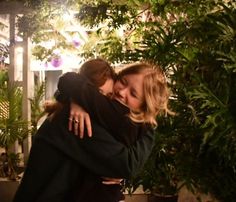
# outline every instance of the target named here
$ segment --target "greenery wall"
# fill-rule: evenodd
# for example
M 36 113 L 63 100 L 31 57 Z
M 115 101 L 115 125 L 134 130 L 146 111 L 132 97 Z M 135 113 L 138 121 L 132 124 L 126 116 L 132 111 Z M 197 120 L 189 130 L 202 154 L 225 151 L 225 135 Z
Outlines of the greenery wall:
M 81 6 L 78 18 L 83 24 L 93 27 L 101 23 L 106 23 L 106 27 L 97 30 L 98 42 L 84 51 L 84 56 L 91 56 L 94 49 L 101 55 L 111 61 L 123 63 L 140 60 L 150 60 L 162 66 L 170 79 L 170 85 L 173 95 L 171 102 L 172 109 L 177 112 L 177 116 L 166 119 L 160 119 L 157 134 L 157 146 L 151 159 L 155 163 L 154 170 L 145 170 L 145 174 L 152 174 L 146 186 L 150 189 L 150 181 L 154 181 L 153 185 L 158 187 L 160 183 L 160 175 L 155 176 L 163 161 L 160 157 L 160 151 L 170 152 L 172 155 L 168 165 L 174 165 L 176 169 L 172 181 L 184 181 L 190 189 L 193 185 L 203 191 L 208 191 L 221 201 L 234 201 L 236 196 L 236 177 L 235 173 L 236 163 L 236 85 L 236 5 L 231 1 L 196 0 L 169 1 L 165 0 L 139 1 L 119 1 L 115 4 L 110 1 L 101 1 Z M 119 35 L 118 30 L 123 30 L 123 35 Z
M 68 1 L 57 4 L 78 11 L 77 18 L 82 24 L 91 28 L 96 28 L 96 32 L 89 33 L 91 40 L 85 45 L 81 56 L 92 57 L 99 55 L 115 63 L 125 63 L 142 60 L 150 60 L 160 65 L 165 71 L 170 80 L 169 84 L 173 94 L 170 104 L 173 110 L 178 114 L 174 117 L 160 118 L 156 135 L 157 139 L 156 149 L 150 159 L 155 163 L 144 171 L 144 177 L 150 177 L 148 183 L 152 179 L 163 162 L 160 158 L 160 151 L 172 155 L 164 156 L 171 159 L 166 166 L 174 165 L 174 177 L 171 181 L 184 182 L 189 188 L 196 187 L 203 191 L 209 192 L 221 201 L 234 202 L 236 197 L 236 102 L 236 6 L 234 1 L 212 0 L 134 0 L 126 1 L 122 0 L 116 1 Z M 34 23 L 39 23 L 36 16 L 40 14 L 38 9 L 36 15 L 32 12 L 30 16 L 25 16 L 19 20 L 21 27 L 20 31 L 30 31 L 34 40 L 39 40 L 36 33 L 38 27 L 42 30 L 42 24 L 34 27 Z M 43 18 L 53 17 L 52 13 L 45 15 L 45 1 L 41 1 L 42 4 L 32 5 L 44 11 Z M 152 180 L 154 184 L 145 184 L 147 188 L 160 185 L 160 175 L 156 175 L 157 180 Z
M 12 152 L 11 148 L 17 140 L 21 143 L 27 137 L 29 132 L 28 125 L 27 121 L 23 120 L 22 115 L 22 88 L 18 87 L 15 85 L 9 82 L 7 70 L 0 70 L 0 129 L 0 147 L 5 149 L 5 152 L 1 154 L 0 165 L 0 177 L 8 177 L 13 180 L 17 180 L 17 168 L 20 161 L 19 153 L 15 154 Z

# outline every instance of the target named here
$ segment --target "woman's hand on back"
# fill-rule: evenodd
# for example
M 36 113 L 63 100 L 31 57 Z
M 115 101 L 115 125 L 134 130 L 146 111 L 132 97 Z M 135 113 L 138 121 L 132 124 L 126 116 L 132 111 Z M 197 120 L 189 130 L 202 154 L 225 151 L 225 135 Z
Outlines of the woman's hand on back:
M 92 130 L 90 117 L 89 115 L 83 108 L 76 104 L 72 102 L 71 101 L 70 108 L 69 126 L 69 131 L 73 131 L 74 130 L 75 135 L 79 135 L 81 139 L 82 138 L 84 137 L 84 131 L 85 127 L 86 127 L 88 135 L 90 138 L 92 135 Z
M 124 179 L 112 178 L 106 177 L 102 177 L 103 180 L 102 183 L 108 185 L 121 184 L 121 183 L 123 180 Z

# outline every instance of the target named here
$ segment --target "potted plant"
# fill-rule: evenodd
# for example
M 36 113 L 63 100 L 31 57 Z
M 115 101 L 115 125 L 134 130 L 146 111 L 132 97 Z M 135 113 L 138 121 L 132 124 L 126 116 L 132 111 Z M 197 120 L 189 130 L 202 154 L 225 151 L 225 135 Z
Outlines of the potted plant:
M 172 135 L 172 133 L 162 133 L 157 130 L 156 135 L 155 144 L 151 155 L 148 161 L 145 166 L 143 173 L 142 179 L 142 183 L 144 190 L 148 189 L 151 191 L 150 202 L 166 201 L 167 202 L 177 202 L 178 198 L 178 193 L 181 187 L 177 164 L 177 150 L 176 146 L 179 142 L 178 137 Z
M 17 166 L 19 162 L 19 154 L 12 154 L 10 148 L 17 140 L 21 141 L 29 134 L 28 122 L 22 119 L 22 91 L 20 88 L 10 84 L 8 81 L 7 72 L 5 71 L 0 72 L 2 80 L 0 81 L 1 85 L 0 92 L 1 90 L 0 107 L 1 108 L 0 115 L 0 147 L 5 148 L 5 154 L 3 154 L 3 160 L 2 164 L 5 177 L 7 177 L 12 180 L 17 180 Z
M 18 139 L 20 143 L 28 135 L 30 131 L 29 127 L 28 122 L 22 119 L 22 89 L 9 83 L 7 71 L 0 71 L 0 91 L 1 95 L 0 100 L 0 147 L 4 149 L 4 151 L 1 155 L 0 162 L 0 172 L 1 176 L 0 191 L 0 197 L 6 200 L 11 199 L 17 188 L 19 183 L 19 174 L 23 172 L 23 167 L 20 166 L 20 154 L 12 152 L 11 148 Z
M 151 156 L 150 165 L 146 164 L 145 168 L 138 178 L 134 182 L 134 187 L 143 183 L 149 190 L 167 183 L 158 182 L 163 175 L 168 176 L 169 182 L 183 183 L 192 190 L 197 189 L 204 192 L 213 194 L 220 201 L 235 202 L 236 178 L 235 170 L 236 160 L 236 142 L 235 138 L 236 124 L 236 109 L 235 105 L 236 95 L 236 55 L 236 40 L 235 36 L 236 24 L 236 10 L 234 1 L 214 1 L 210 0 L 188 1 L 161 1 L 157 0 L 147 1 L 144 6 L 142 1 L 128 2 L 119 1 L 119 3 L 112 1 L 105 3 L 103 1 L 97 0 L 96 3 L 81 5 L 82 10 L 78 16 L 84 25 L 94 26 L 108 20 L 110 31 L 105 30 L 107 26 L 99 29 L 98 33 L 108 33 L 106 44 L 104 37 L 97 38 L 97 47 L 102 47 L 96 55 L 102 55 L 115 63 L 121 62 L 126 63 L 141 60 L 150 60 L 162 66 L 171 82 L 170 86 L 173 93 L 172 106 L 177 115 L 171 118 L 159 120 L 159 124 L 156 135 L 159 140 Z M 122 37 L 112 38 L 116 28 L 127 27 Z M 150 177 L 151 171 L 156 172 L 154 176 L 159 176 L 158 178 Z M 156 171 L 157 165 L 160 170 L 164 169 L 165 173 Z M 119 52 L 114 44 L 120 44 Z M 93 54 L 94 46 L 88 50 Z
M 159 121 L 161 126 L 156 130 L 155 137 L 155 144 L 151 154 L 149 158 L 141 172 L 129 182 L 127 186 L 129 191 L 132 192 L 138 187 L 142 185 L 144 192 L 150 193 L 149 198 L 149 202 L 160 202 L 158 201 L 167 202 L 177 202 L 178 196 L 179 191 L 183 185 L 177 164 L 178 164 L 178 149 L 180 146 L 180 139 L 177 135 L 173 135 L 172 129 L 171 125 L 166 125 L 171 122 L 165 121 L 166 117 L 161 117 Z

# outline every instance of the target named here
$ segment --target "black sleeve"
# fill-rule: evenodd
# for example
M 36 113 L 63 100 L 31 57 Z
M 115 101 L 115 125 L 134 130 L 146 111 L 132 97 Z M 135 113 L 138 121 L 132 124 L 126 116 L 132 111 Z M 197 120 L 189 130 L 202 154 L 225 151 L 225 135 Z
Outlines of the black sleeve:
M 51 197 L 50 198 L 50 202 L 62 201 L 58 199 L 63 198 L 62 193 L 66 193 L 70 188 L 74 181 L 81 172 L 81 166 L 78 166 L 64 154 L 57 149 L 56 149 L 42 139 L 36 138 L 32 145 L 29 157 L 27 161 L 27 165 L 24 171 L 24 173 L 14 197 L 13 202 L 44 202 L 49 200 L 44 200 L 45 196 Z
M 115 100 L 112 100 L 103 95 L 89 82 L 87 78 L 83 76 L 73 72 L 68 72 L 60 77 L 58 84 L 59 95 L 65 98 L 71 98 L 75 102 L 82 106 L 90 115 L 91 119 L 93 119 L 104 128 L 108 130 L 112 135 L 116 136 L 126 133 L 126 134 L 133 130 L 135 127 L 131 122 L 131 120 L 125 115 L 129 113 L 129 109 Z
M 84 139 L 80 139 L 76 136 L 68 131 L 66 127 L 61 124 L 51 124 L 46 121 L 41 128 L 41 138 L 48 143 L 65 154 L 70 158 L 74 160 L 79 164 L 85 167 L 96 174 L 103 176 L 113 177 L 120 178 L 129 178 L 137 173 L 144 164 L 148 157 L 152 149 L 154 141 L 154 136 L 152 132 L 148 131 L 143 135 L 140 138 L 136 143 L 128 147 L 114 139 L 109 133 L 98 125 L 94 124 L 93 126 L 99 135 L 94 134 L 92 138 L 86 137 Z M 47 129 L 50 128 L 50 131 Z
M 102 135 L 92 137 L 81 140 L 74 135 L 70 134 L 67 130 L 62 129 L 62 124 L 56 123 L 55 125 L 50 122 L 45 121 L 38 131 L 35 137 L 24 174 L 20 184 L 14 197 L 13 202 L 46 202 L 44 201 L 56 202 L 61 201 L 77 182 L 77 179 L 83 179 L 84 175 L 84 168 L 91 172 L 100 176 L 123 178 L 128 178 L 136 173 L 144 163 L 150 153 L 153 142 L 153 135 L 148 133 L 134 145 L 126 147 L 114 140 L 114 138 L 101 128 L 99 130 L 95 124 L 94 126 Z
M 60 119 L 56 119 L 53 121 L 46 120 L 38 130 L 33 143 L 25 172 L 14 198 L 13 202 L 20 202 L 25 201 L 29 202 L 40 201 L 49 201 L 44 199 L 49 197 L 51 201 L 59 201 L 59 199 L 63 197 L 62 193 L 66 193 L 75 182 L 73 181 L 83 174 L 80 168 L 84 168 L 91 172 L 100 176 L 104 176 L 118 178 L 124 178 L 128 179 L 136 174 L 144 164 L 148 157 L 152 149 L 154 137 L 152 131 L 143 131 L 143 134 L 139 140 L 134 144 L 128 147 L 114 139 L 108 132 L 94 122 L 93 127 L 95 132 L 92 138 L 85 137 L 84 139 L 80 139 L 76 136 L 67 130 L 65 118 L 60 116 Z

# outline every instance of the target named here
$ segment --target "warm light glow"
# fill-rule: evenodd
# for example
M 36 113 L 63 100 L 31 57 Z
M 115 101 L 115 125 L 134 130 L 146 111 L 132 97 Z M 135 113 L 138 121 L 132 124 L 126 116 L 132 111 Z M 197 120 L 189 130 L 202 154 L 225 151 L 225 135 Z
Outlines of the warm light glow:
M 72 12 L 68 11 L 62 15 L 64 16 L 62 17 L 64 21 L 72 21 L 74 18 L 74 14 Z

